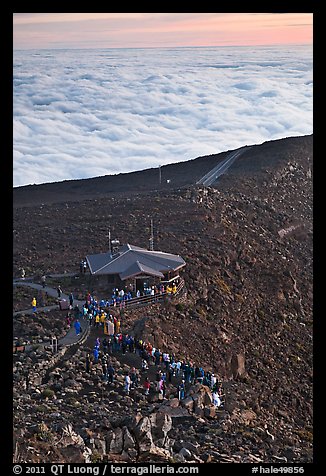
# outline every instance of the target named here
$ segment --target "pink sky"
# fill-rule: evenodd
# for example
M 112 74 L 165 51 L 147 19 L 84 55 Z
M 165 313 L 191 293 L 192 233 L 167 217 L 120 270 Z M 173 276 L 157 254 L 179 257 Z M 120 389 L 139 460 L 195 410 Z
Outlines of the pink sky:
M 313 38 L 313 13 L 152 13 L 15 13 L 13 19 L 13 43 L 14 49 L 63 48 L 104 48 L 139 47 L 209 46 L 256 45 L 301 44 L 312 44 Z

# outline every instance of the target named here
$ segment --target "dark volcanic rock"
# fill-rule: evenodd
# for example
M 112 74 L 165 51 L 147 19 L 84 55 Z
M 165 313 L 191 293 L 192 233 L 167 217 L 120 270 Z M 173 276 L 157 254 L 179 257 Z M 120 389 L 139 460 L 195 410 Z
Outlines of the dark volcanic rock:
M 121 318 L 122 329 L 215 373 L 223 386 L 225 405 L 222 410 L 212 407 L 210 391 L 187 389 L 186 400 L 178 404 L 175 380 L 167 390 L 167 401 L 144 397 L 141 387 L 126 397 L 123 391 L 123 375 L 134 363 L 129 354 L 112 358 L 116 371 L 116 382 L 110 387 L 103 383 L 100 364 L 94 365 L 89 375 L 85 371 L 85 354 L 92 351 L 97 330 L 93 330 L 88 340 L 79 347 L 71 347 L 53 361 L 51 355 L 35 348 L 27 355 L 14 354 L 14 434 L 17 444 L 16 461 L 28 462 L 117 461 L 190 461 L 195 458 L 208 462 L 280 462 L 295 463 L 312 462 L 312 324 L 312 135 L 269 142 L 248 149 L 211 188 L 198 187 L 193 183 L 223 157 L 213 156 L 201 158 L 197 164 L 177 164 L 169 169 L 172 187 L 153 188 L 149 179 L 152 172 L 130 176 L 122 174 L 113 186 L 113 178 L 99 178 L 75 183 L 47 184 L 34 187 L 22 187 L 14 192 L 14 276 L 18 278 L 22 267 L 28 276 L 61 273 L 78 273 L 80 260 L 89 254 L 107 251 L 107 227 L 123 243 L 130 243 L 147 248 L 150 234 L 150 217 L 154 223 L 154 249 L 182 255 L 187 264 L 183 272 L 187 290 L 181 301 L 126 311 Z M 56 329 L 65 334 L 65 314 L 55 310 L 34 316 L 23 315 L 14 317 L 14 337 L 37 343 Z M 84 298 L 87 290 L 98 297 L 108 297 L 109 289 L 97 285 L 84 276 L 72 279 L 67 276 L 62 281 L 62 288 Z M 70 422 L 73 435 L 81 444 L 76 450 L 62 445 L 63 429 Z M 17 289 L 14 294 L 14 309 L 21 310 L 30 303 L 30 294 Z M 40 421 L 47 426 L 39 429 Z

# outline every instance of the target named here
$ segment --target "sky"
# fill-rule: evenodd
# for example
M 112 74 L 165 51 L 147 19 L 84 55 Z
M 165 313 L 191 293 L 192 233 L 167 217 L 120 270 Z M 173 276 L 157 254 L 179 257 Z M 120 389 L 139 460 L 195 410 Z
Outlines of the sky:
M 93 48 L 168 47 L 193 46 L 272 45 L 279 44 L 312 44 L 313 13 L 14 13 L 13 20 L 13 49 Z
M 195 14 L 189 13 L 171 14 L 129 13 L 117 14 L 40 14 L 16 13 L 14 18 L 13 90 L 13 187 L 123 173 L 179 162 L 280 138 L 313 133 L 313 69 L 312 14 Z

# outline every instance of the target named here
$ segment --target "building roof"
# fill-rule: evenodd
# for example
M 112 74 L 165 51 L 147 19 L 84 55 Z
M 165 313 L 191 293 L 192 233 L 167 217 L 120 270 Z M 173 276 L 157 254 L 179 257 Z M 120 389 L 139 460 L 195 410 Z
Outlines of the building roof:
M 119 252 L 114 254 L 104 253 L 86 256 L 89 268 L 92 275 L 114 274 L 118 274 L 122 280 L 141 274 L 144 274 L 163 278 L 163 273 L 170 271 L 175 271 L 181 268 L 186 264 L 181 256 L 163 252 L 147 250 L 130 244 L 126 244 L 120 248 Z

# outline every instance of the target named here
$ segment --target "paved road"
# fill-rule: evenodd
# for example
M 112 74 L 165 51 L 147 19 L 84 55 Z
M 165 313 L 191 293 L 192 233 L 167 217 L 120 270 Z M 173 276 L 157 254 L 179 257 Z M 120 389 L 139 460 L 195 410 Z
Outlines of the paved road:
M 26 286 L 32 288 L 36 290 L 42 290 L 46 292 L 50 296 L 58 298 L 57 290 L 48 286 L 43 287 L 41 284 L 39 284 L 24 280 L 15 280 L 12 285 Z M 54 309 L 58 309 L 59 305 L 55 304 L 50 306 L 41 307 L 37 307 L 38 311 L 42 310 L 45 311 Z M 13 313 L 13 316 L 23 313 L 26 314 L 32 314 L 33 312 L 32 308 L 25 310 L 17 311 Z M 74 307 L 76 304 L 79 306 L 80 310 L 85 302 L 86 301 L 79 301 L 74 298 Z M 60 299 L 66 299 L 69 303 L 69 296 L 63 292 Z
M 225 173 L 228 169 L 240 155 L 244 152 L 245 148 L 240 148 L 240 149 L 236 150 L 231 153 L 221 162 L 217 165 L 200 179 L 195 183 L 198 185 L 211 186 L 221 175 Z
M 75 328 L 71 327 L 65 336 L 58 340 L 58 346 L 69 346 L 78 342 L 84 341 L 84 339 L 88 336 L 89 330 L 89 321 L 84 319 L 80 319 L 82 330 L 81 334 L 76 335 Z M 44 290 L 49 296 L 57 297 L 57 290 L 48 286 L 43 287 L 42 285 L 24 280 L 15 280 L 12 285 L 26 286 L 30 287 L 36 290 Z M 41 307 L 37 307 L 37 311 L 44 311 L 46 312 L 50 310 L 59 308 L 58 304 L 54 304 L 56 305 Z M 13 313 L 13 316 L 20 314 L 32 314 L 34 313 L 33 309 L 29 308 L 30 309 L 18 311 Z M 85 301 L 81 301 L 74 299 L 74 305 L 78 305 L 81 310 Z M 42 347 L 51 345 L 50 341 L 43 343 L 37 345 Z M 69 301 L 69 296 L 63 293 L 60 298 Z M 33 345 L 26 345 L 24 350 L 29 350 Z

